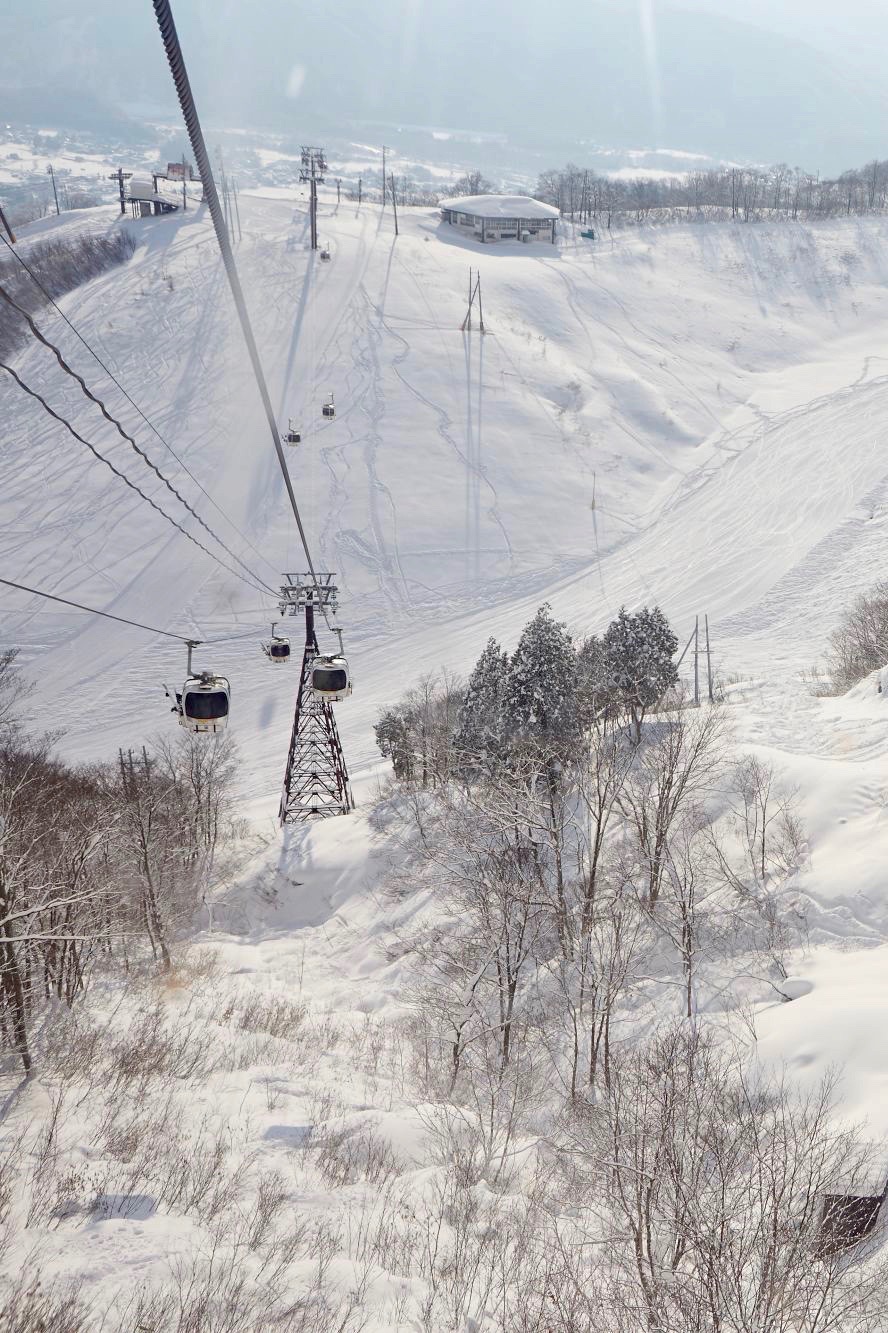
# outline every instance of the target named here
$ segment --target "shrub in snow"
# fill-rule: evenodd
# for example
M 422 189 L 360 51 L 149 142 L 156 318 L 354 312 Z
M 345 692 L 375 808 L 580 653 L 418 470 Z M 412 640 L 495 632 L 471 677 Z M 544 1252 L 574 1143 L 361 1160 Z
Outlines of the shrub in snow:
M 126 261 L 135 251 L 135 239 L 129 231 L 118 229 L 108 235 L 87 234 L 71 239 L 54 239 L 30 247 L 27 254 L 29 266 L 49 296 L 56 299 L 110 268 Z M 12 258 L 0 265 L 0 283 L 18 304 L 36 316 L 47 300 L 25 270 Z M 19 314 L 3 302 L 3 316 L 0 320 L 0 359 L 6 360 L 28 335 L 27 325 Z
M 848 689 L 869 674 L 883 667 L 888 660 L 888 581 L 881 581 L 868 592 L 858 597 L 830 638 L 827 666 L 837 693 Z
M 421 787 L 436 786 L 447 779 L 450 773 L 454 754 L 454 737 L 464 692 L 461 680 L 443 670 L 439 675 L 428 674 L 396 704 L 384 710 L 374 726 L 376 741 L 382 755 L 392 761 L 396 777 L 402 781 L 418 781 Z

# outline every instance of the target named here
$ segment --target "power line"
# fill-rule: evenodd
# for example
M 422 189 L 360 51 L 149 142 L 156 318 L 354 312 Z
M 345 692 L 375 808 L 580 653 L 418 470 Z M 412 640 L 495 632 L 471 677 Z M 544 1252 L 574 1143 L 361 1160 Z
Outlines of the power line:
M 71 600 L 0 577 L 0 584 L 49 600 L 73 607 L 78 610 L 113 620 L 153 633 L 173 638 L 194 646 L 200 646 L 202 641 L 191 639 L 176 633 L 150 626 L 94 608 L 81 604 Z
M 57 346 L 44 335 L 28 311 L 18 304 L 0 283 L 0 297 L 23 317 L 37 340 L 53 352 L 61 368 L 77 382 L 85 396 L 98 406 L 106 420 L 115 427 L 120 435 L 133 449 L 164 484 L 168 490 L 195 519 L 206 532 L 258 583 L 265 587 L 273 596 L 275 591 L 247 566 L 207 524 L 153 462 L 148 455 L 124 429 L 120 422 L 110 414 L 105 405 L 89 388 L 83 378 L 68 365 Z
M 109 469 L 184 536 L 222 567 L 258 592 L 270 591 L 265 585 L 259 586 L 221 559 L 181 525 L 146 494 L 108 459 L 89 441 L 77 432 L 70 422 L 53 409 L 39 393 L 23 381 L 16 371 L 4 363 L 0 362 L 0 370 L 4 370 L 12 377 L 22 390 L 39 402 L 47 413 L 62 424 L 76 439 L 87 447 L 96 459 L 104 463 Z
M 0 237 L 12 255 L 28 274 L 37 288 L 95 360 L 130 405 L 210 503 L 248 547 L 273 570 L 274 567 L 264 554 L 259 551 L 204 487 L 187 465 L 141 408 L 133 399 L 99 354 L 59 305 L 24 258 L 10 243 L 6 236 L 0 232 Z
M 258 388 L 310 573 L 321 601 L 319 585 L 282 446 L 273 407 L 240 282 L 214 179 L 213 173 L 170 5 L 168 0 L 153 0 L 153 6 L 203 188 L 204 198 L 208 204 L 220 250 Z

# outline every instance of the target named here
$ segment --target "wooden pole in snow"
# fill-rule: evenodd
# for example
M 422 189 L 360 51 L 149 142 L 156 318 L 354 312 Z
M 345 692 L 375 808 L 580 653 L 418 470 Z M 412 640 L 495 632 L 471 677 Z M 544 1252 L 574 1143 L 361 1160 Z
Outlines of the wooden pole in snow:
M 694 700 L 695 706 L 699 706 L 699 615 L 695 620 L 694 643 Z

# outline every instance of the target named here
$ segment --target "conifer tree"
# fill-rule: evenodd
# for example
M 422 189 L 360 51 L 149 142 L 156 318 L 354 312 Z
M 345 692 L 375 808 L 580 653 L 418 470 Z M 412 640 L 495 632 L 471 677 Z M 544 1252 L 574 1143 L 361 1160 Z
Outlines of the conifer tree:
M 509 669 L 509 658 L 495 638 L 490 638 L 469 679 L 459 713 L 454 747 L 461 755 L 482 757 L 490 763 L 502 759 L 506 746 L 504 706 Z
M 505 699 L 506 728 L 515 742 L 536 741 L 554 753 L 573 749 L 579 736 L 579 723 L 577 709 L 577 659 L 566 626 L 552 619 L 550 606 L 545 603 L 525 627 L 510 663 Z
M 678 680 L 677 668 L 673 660 L 679 644 L 661 609 L 657 606 L 629 614 L 624 606 L 606 631 L 602 641 L 602 674 L 605 687 L 630 717 L 635 731 L 636 740 L 640 740 L 642 722 L 645 715 Z

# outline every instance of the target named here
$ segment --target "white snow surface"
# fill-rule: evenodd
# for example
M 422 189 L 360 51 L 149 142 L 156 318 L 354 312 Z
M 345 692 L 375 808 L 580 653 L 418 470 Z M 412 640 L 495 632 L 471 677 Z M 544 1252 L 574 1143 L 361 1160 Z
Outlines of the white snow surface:
M 454 209 L 486 218 L 560 218 L 559 209 L 525 196 L 517 196 L 493 194 L 482 195 L 445 198 L 442 202 L 442 207 Z
M 795 885 L 810 947 L 794 962 L 797 999 L 756 997 L 760 1053 L 808 1080 L 842 1067 L 847 1112 L 888 1133 L 885 940 L 888 923 L 888 713 L 877 675 L 844 698 L 815 699 L 802 679 L 848 602 L 882 575 L 888 519 L 888 360 L 883 352 L 888 296 L 888 220 L 642 229 L 591 245 L 567 231 L 550 253 L 505 243 L 482 260 L 485 332 L 462 333 L 469 265 L 478 257 L 430 210 L 402 210 L 396 240 L 390 212 L 323 197 L 319 233 L 333 260 L 322 266 L 308 248 L 308 218 L 295 190 L 240 196 L 243 236 L 236 254 L 282 428 L 293 416 L 304 442 L 288 456 L 318 569 L 336 570 L 356 695 L 337 710 L 345 750 L 365 805 L 380 771 L 371 730 L 376 712 L 429 669 L 469 669 L 490 633 L 512 648 L 523 624 L 545 599 L 576 635 L 603 628 L 621 606 L 659 602 L 684 641 L 696 615 L 708 614 L 717 664 L 727 675 L 735 746 L 771 761 L 800 791 L 811 859 Z M 390 852 L 363 813 L 278 836 L 274 820 L 296 689 L 295 671 L 271 670 L 257 647 L 275 604 L 188 544 L 9 382 L 3 383 L 0 450 L 0 562 L 4 575 L 152 625 L 206 639 L 244 635 L 195 655 L 231 677 L 243 808 L 269 843 L 241 892 L 212 922 L 227 984 L 303 994 L 345 1023 L 401 1012 L 404 974 L 390 943 L 404 923 L 374 896 Z M 104 208 L 85 219 L 91 227 L 131 226 L 139 242 L 134 259 L 67 296 L 61 304 L 235 526 L 220 516 L 55 315 L 41 314 L 42 326 L 235 552 L 273 589 L 281 571 L 305 568 L 205 209 L 130 224 Z M 171 641 L 2 590 L 1 642 L 18 645 L 36 687 L 34 714 L 41 726 L 66 729 L 59 749 L 74 761 L 109 756 L 172 725 L 159 683 L 184 675 L 184 653 Z M 27 347 L 16 367 L 154 499 L 182 519 L 168 494 L 40 347 Z M 309 1115 L 310 1087 L 282 1086 L 283 1110 L 268 1110 L 254 1069 L 226 1075 L 206 1095 L 246 1124 L 271 1163 L 290 1148 Z M 182 1239 L 161 1220 L 105 1224 L 99 1265 L 90 1235 L 56 1234 L 59 1271 L 109 1272 L 124 1262 L 149 1273 Z M 421 1133 L 414 1112 L 392 1107 L 390 1088 L 325 1052 L 321 1079 L 336 1086 L 347 1115 L 373 1114 L 407 1160 Z M 34 236 L 85 225 L 81 214 L 38 224 Z M 324 422 L 320 406 L 332 389 L 338 415 Z

